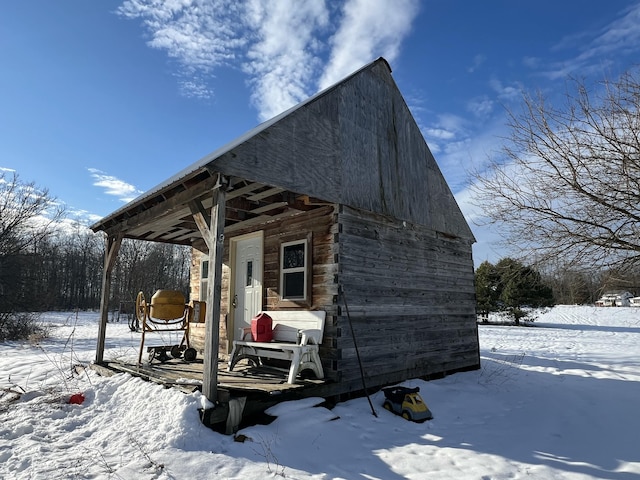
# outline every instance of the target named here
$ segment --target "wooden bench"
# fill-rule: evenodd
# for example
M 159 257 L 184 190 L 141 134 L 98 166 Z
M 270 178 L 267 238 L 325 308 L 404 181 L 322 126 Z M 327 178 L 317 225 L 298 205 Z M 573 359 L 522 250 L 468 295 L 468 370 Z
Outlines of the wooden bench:
M 273 334 L 273 342 L 257 342 L 251 341 L 251 327 L 242 328 L 242 340 L 233 340 L 233 347 L 228 364 L 228 371 L 232 371 L 239 360 L 249 359 L 258 365 L 262 365 L 262 358 L 283 359 L 291 362 L 288 375 L 287 383 L 293 384 L 298 373 L 306 369 L 311 369 L 319 380 L 325 377 L 318 351 L 322 339 L 326 314 L 326 311 L 312 311 L 301 310 L 297 311 L 264 311 L 272 318 Z

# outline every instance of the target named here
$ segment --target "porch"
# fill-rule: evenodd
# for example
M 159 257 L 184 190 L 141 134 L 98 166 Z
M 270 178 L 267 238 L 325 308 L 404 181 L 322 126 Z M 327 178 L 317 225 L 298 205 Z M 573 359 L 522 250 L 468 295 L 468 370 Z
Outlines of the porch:
M 256 423 L 264 416 L 264 411 L 279 402 L 299 399 L 313 396 L 324 397 L 331 396 L 333 382 L 326 379 L 299 377 L 294 385 L 286 382 L 288 369 L 275 366 L 265 366 L 255 367 L 245 361 L 239 362 L 232 372 L 227 372 L 227 360 L 221 357 L 218 361 L 218 405 L 213 409 L 206 411 L 207 418 L 202 418 L 203 423 L 217 430 L 223 431 L 229 415 L 230 399 L 245 399 L 241 414 L 243 422 Z M 167 388 L 176 388 L 186 393 L 202 391 L 204 362 L 201 358 L 191 362 L 187 362 L 180 358 L 172 359 L 162 362 L 156 361 L 140 365 L 121 361 L 105 361 L 100 365 L 92 364 L 91 368 L 106 376 L 121 373 L 126 373 L 162 385 Z

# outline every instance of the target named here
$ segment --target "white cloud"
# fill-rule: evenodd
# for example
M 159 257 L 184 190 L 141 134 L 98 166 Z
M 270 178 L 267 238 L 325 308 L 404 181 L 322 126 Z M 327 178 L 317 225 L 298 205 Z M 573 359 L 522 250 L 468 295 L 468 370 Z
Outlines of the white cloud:
M 83 209 L 67 208 L 67 214 L 70 218 L 67 220 L 73 224 L 90 225 L 97 222 L 97 221 L 101 220 L 102 216 L 96 214 Z
M 585 61 L 596 57 L 601 58 L 609 54 L 615 52 L 618 56 L 622 51 L 633 52 L 637 51 L 640 44 L 640 30 L 638 26 L 640 23 L 640 4 L 636 4 L 625 11 L 623 16 L 610 24 L 601 31 L 591 42 L 587 44 L 578 60 Z
M 274 116 L 305 99 L 309 94 L 309 84 L 316 78 L 321 62 L 317 55 L 322 46 L 317 39 L 318 32 L 326 28 L 329 22 L 329 13 L 323 1 L 301 2 L 294 0 L 284 0 L 276 2 L 264 0 L 250 0 L 247 5 L 247 13 L 246 22 L 250 29 L 255 32 L 255 42 L 250 45 L 246 56 L 247 60 L 242 69 L 252 77 L 250 83 L 253 87 L 252 101 L 258 110 L 262 121 Z
M 442 128 L 453 131 L 459 132 L 464 130 L 467 120 L 457 115 L 453 114 L 440 114 L 437 118 L 437 124 Z
M 475 116 L 479 118 L 486 118 L 493 112 L 494 102 L 486 96 L 482 96 L 473 99 L 469 101 L 467 105 L 467 109 Z
M 401 43 L 404 38 L 410 31 L 412 22 L 418 13 L 419 3 L 415 0 L 348 0 L 344 5 L 339 28 L 330 40 L 332 51 L 329 63 L 319 82 L 320 89 L 325 88 L 338 81 L 358 68 L 380 56 L 384 57 L 392 63 L 398 55 Z
M 236 59 L 238 51 L 246 42 L 242 29 L 242 4 L 233 0 L 127 0 L 115 11 L 127 19 L 141 19 L 149 37 L 147 43 L 150 47 L 166 51 L 167 55 L 177 61 L 180 67 L 178 71 L 180 92 L 185 96 L 208 99 L 213 96 L 213 90 L 203 76 L 208 76 L 215 68 L 232 63 Z
M 504 100 L 512 100 L 521 98 L 522 94 L 523 86 L 517 83 L 514 83 L 510 85 L 506 85 L 495 77 L 493 77 L 489 83 L 492 89 L 497 93 L 498 97 Z
M 342 6 L 329 8 L 324 0 L 305 2 L 297 0 L 244 0 L 125 0 L 116 12 L 124 18 L 141 20 L 149 38 L 147 42 L 150 47 L 162 50 L 179 63 L 180 91 L 184 96 L 208 99 L 214 95 L 210 79 L 215 70 L 222 67 L 238 68 L 249 75 L 248 82 L 252 88 L 252 101 L 261 120 L 271 118 L 306 98 L 317 90 L 337 81 L 379 56 L 384 56 L 391 62 L 398 56 L 401 42 L 408 33 L 418 10 L 418 0 L 347 0 Z M 321 57 L 330 51 L 327 65 Z
M 427 136 L 438 139 L 447 140 L 451 139 L 455 137 L 455 133 L 451 131 L 439 128 L 424 128 L 424 132 Z
M 429 125 L 421 125 L 420 129 L 427 143 L 432 154 L 440 153 L 449 149 L 451 145 L 459 142 L 461 138 L 466 138 L 465 127 L 466 120 L 456 115 L 450 114 L 441 114 L 436 116 L 436 120 Z
M 190 80 L 184 79 L 179 81 L 180 92 L 187 98 L 193 98 L 208 99 L 213 98 L 214 94 L 212 89 L 207 85 L 206 81 L 197 78 L 193 78 Z
M 569 46 L 578 46 L 581 53 L 575 57 L 563 60 L 552 65 L 543 74 L 550 79 L 562 79 L 579 70 L 582 76 L 593 72 L 602 73 L 612 61 L 613 53 L 617 57 L 627 54 L 636 55 L 640 49 L 640 6 L 640 2 L 624 10 L 621 17 L 612 22 L 600 31 L 596 33 L 592 32 L 584 32 L 571 36 L 565 37 L 554 49 L 560 50 Z
M 104 189 L 106 194 L 109 195 L 115 196 L 120 200 L 124 202 L 128 202 L 132 200 L 143 192 L 132 185 L 111 175 L 108 175 L 101 171 L 93 168 L 88 168 L 89 172 L 94 179 L 93 185 Z
M 119 14 L 131 19 L 141 18 L 151 37 L 148 41 L 150 47 L 166 50 L 169 56 L 176 59 L 188 69 L 200 69 L 207 71 L 234 58 L 236 49 L 244 43 L 239 22 L 241 7 L 239 3 L 233 0 L 127 0 L 116 10 Z
M 467 186 L 472 172 L 484 170 L 490 157 L 494 156 L 501 151 L 503 140 L 507 132 L 503 117 L 498 116 L 489 122 L 484 122 L 481 133 L 469 131 L 473 124 L 468 124 L 468 129 L 459 129 L 456 134 L 456 138 L 445 145 L 437 159 L 454 194 L 458 193 Z
M 64 218 L 50 225 L 58 236 L 94 235 L 88 227 L 88 226 L 96 222 L 102 218 L 95 215 L 74 215 L 78 212 L 69 212 L 70 218 Z M 42 219 L 44 223 L 47 219 Z

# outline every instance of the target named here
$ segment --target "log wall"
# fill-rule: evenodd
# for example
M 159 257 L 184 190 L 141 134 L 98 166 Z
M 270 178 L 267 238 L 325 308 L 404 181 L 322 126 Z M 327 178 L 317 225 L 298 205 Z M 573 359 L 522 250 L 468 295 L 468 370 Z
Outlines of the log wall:
M 243 231 L 238 231 L 225 238 L 225 248 L 223 260 L 222 296 L 220 332 L 220 354 L 230 354 L 227 331 L 230 327 L 229 306 L 231 273 L 229 245 L 232 238 L 259 230 L 264 231 L 263 257 L 263 309 L 268 310 L 287 309 L 325 310 L 327 314 L 326 325 L 333 324 L 333 317 L 337 311 L 334 299 L 338 289 L 334 279 L 337 271 L 334 255 L 334 234 L 337 228 L 335 210 L 333 206 L 327 206 L 281 220 L 269 223 Z M 310 302 L 285 302 L 281 300 L 279 281 L 280 245 L 286 242 L 305 239 L 309 240 L 311 252 L 311 295 Z M 192 257 L 191 299 L 198 300 L 200 287 L 200 260 L 203 253 L 193 249 Z M 197 348 L 203 348 L 204 325 L 192 325 L 192 339 Z
M 365 374 L 366 385 L 371 388 L 403 381 L 410 378 L 435 376 L 460 370 L 479 368 L 479 350 L 476 324 L 474 278 L 470 240 L 452 237 L 421 226 L 408 223 L 341 205 L 339 212 L 332 207 L 323 208 L 261 226 L 264 233 L 264 308 L 270 310 L 297 308 L 328 311 L 320 354 L 327 379 L 333 382 L 326 391 L 332 396 L 362 390 L 362 382 L 349 320 L 353 326 Z M 311 303 L 305 304 L 283 303 L 279 294 L 279 265 L 280 243 L 309 238 L 312 252 L 313 281 Z M 228 237 L 225 242 L 222 316 L 228 312 L 230 270 L 229 265 Z M 221 354 L 227 354 L 227 321 L 221 320 Z M 338 284 L 343 285 L 344 295 L 339 296 Z M 191 292 L 197 298 L 196 285 Z
M 378 386 L 423 376 L 431 376 L 464 369 L 479 368 L 479 351 L 475 311 L 474 275 L 470 241 L 442 234 L 424 227 L 343 206 L 338 216 L 339 228 L 337 243 L 339 262 L 339 281 L 343 286 L 349 315 L 341 297 L 334 341 L 335 364 L 343 387 L 354 391 L 362 386 L 353 338 L 349 324 L 349 317 L 352 323 L 368 386 Z

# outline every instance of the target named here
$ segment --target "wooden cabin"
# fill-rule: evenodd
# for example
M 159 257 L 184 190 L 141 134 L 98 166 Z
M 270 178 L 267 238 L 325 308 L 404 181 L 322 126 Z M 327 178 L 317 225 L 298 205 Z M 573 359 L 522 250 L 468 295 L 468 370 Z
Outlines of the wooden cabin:
M 363 390 L 358 353 L 367 387 L 373 388 L 419 377 L 431 377 L 480 367 L 476 319 L 472 249 L 474 237 L 393 78 L 388 64 L 382 57 L 312 97 L 217 150 L 92 226 L 93 230 L 107 233 L 107 252 L 102 311 L 104 325 L 111 268 L 122 237 L 192 246 L 193 252 L 190 300 L 206 302 L 206 322 L 192 325 L 191 337 L 205 355 L 203 392 L 209 397 L 216 395 L 216 359 L 228 354 L 237 333 L 260 310 L 324 310 L 326 318 L 320 353 L 325 375 L 323 395 L 340 395 Z M 103 362 L 104 328 L 101 324 L 96 363 Z

